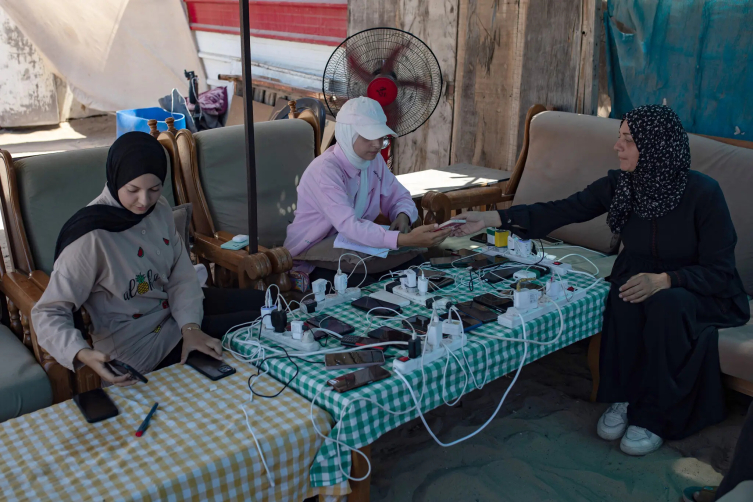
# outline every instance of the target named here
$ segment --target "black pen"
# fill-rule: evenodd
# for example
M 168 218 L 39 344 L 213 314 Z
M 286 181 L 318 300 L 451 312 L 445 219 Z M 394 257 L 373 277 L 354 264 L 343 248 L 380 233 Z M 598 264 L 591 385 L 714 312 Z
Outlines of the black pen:
M 146 417 L 140 426 L 135 434 L 136 437 L 141 437 L 148 427 L 150 422 L 151 418 L 157 409 L 159 403 L 155 403 Z

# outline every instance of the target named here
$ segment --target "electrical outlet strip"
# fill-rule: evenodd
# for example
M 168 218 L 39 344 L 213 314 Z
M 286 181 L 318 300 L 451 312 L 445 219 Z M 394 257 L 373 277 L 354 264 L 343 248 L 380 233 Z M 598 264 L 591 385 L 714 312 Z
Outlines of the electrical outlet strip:
M 443 357 L 452 357 L 446 354 L 445 347 L 451 351 L 461 350 L 466 344 L 466 336 L 464 335 L 453 340 L 448 338 L 442 340 L 442 348 L 428 352 L 423 355 L 423 364 L 425 366 Z M 393 361 L 393 370 L 405 375 L 414 371 L 421 369 L 422 357 L 420 356 L 413 359 L 401 360 L 406 358 L 398 358 Z
M 529 257 L 522 257 L 510 251 L 506 248 L 498 248 L 490 245 L 483 254 L 494 256 L 503 256 L 514 262 L 532 265 L 537 264 L 549 267 L 553 273 L 557 273 L 561 276 L 566 274 L 572 269 L 572 265 L 562 262 L 545 258 L 543 260 L 540 256 L 532 255 Z
M 409 291 L 403 286 L 397 286 L 392 289 L 392 294 L 399 296 L 408 300 L 418 305 L 423 307 L 427 307 L 427 300 L 437 297 L 433 294 L 429 294 L 421 295 L 416 289 L 415 293 Z
M 301 313 L 308 314 L 345 303 L 354 301 L 358 299 L 362 296 L 360 288 L 347 288 L 344 294 L 339 294 L 335 293 L 326 295 L 324 300 L 317 302 L 314 312 L 309 312 L 307 308 L 309 306 L 302 304 L 298 309 Z
M 312 341 L 297 340 L 292 338 L 292 331 L 286 331 L 283 333 L 277 333 L 272 330 L 262 329 L 261 332 L 261 336 L 280 345 L 284 345 L 286 346 L 302 352 L 316 352 L 323 349 L 319 344 L 319 343 L 313 340 L 313 336 L 310 331 L 304 331 L 304 339 L 308 337 Z
M 587 292 L 584 288 L 573 288 L 573 291 L 566 290 L 566 295 L 554 298 L 550 301 L 544 299 L 540 299 L 537 307 L 521 312 L 514 308 L 508 309 L 506 313 L 498 316 L 498 323 L 503 326 L 509 328 L 515 328 L 521 325 L 521 315 L 526 323 L 534 320 L 544 315 L 557 310 L 557 307 L 551 303 L 556 302 L 560 309 L 564 307 L 569 303 L 576 301 L 586 296 Z

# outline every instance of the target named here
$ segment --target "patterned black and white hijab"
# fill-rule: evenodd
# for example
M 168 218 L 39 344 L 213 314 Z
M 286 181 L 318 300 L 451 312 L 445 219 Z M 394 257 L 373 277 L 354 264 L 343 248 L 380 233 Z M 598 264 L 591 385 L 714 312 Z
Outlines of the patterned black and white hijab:
M 661 105 L 645 105 L 634 109 L 626 114 L 622 122 L 627 121 L 630 131 L 639 153 L 639 157 L 636 169 L 632 172 L 621 172 L 608 215 L 607 222 L 613 233 L 619 234 L 633 211 L 642 219 L 653 219 L 661 217 L 673 210 L 679 203 L 686 187 L 691 162 L 689 140 L 678 116 L 671 108 Z

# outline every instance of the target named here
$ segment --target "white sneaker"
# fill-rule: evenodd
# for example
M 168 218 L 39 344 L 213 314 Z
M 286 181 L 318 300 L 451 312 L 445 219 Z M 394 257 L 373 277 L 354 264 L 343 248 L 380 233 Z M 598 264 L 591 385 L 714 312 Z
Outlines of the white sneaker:
M 614 403 L 606 410 L 597 423 L 597 433 L 600 438 L 607 440 L 614 440 L 623 436 L 628 426 L 627 413 L 628 403 L 625 402 L 621 403 Z
M 644 428 L 635 426 L 629 426 L 621 441 L 620 447 L 623 452 L 629 455 L 640 456 L 653 452 L 660 448 L 663 443 L 663 439 L 657 435 Z

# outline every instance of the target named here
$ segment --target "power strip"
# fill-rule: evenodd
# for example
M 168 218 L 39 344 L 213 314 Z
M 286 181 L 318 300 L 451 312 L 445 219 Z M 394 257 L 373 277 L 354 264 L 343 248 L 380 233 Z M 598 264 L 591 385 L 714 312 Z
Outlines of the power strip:
M 549 259 L 534 255 L 523 257 L 505 248 L 498 248 L 490 245 L 483 254 L 494 256 L 501 256 L 507 258 L 511 261 L 531 265 L 537 264 L 549 267 L 553 273 L 556 273 L 562 276 L 568 273 L 573 268 L 570 264 Z
M 316 352 L 323 349 L 319 344 L 319 343 L 313 340 L 313 336 L 310 331 L 304 331 L 304 339 L 309 337 L 310 341 L 298 340 L 292 338 L 292 331 L 286 331 L 283 333 L 277 333 L 272 330 L 262 328 L 261 332 L 261 336 L 280 345 L 284 345 L 299 351 L 306 352 Z
M 432 294 L 425 294 L 423 295 L 418 292 L 419 291 L 413 292 L 408 291 L 405 287 L 401 286 L 395 286 L 392 290 L 392 294 L 399 296 L 408 300 L 418 305 L 423 307 L 427 307 L 427 301 L 436 297 L 436 295 Z
M 521 317 L 527 323 L 549 313 L 558 310 L 552 302 L 556 302 L 559 307 L 563 308 L 569 303 L 579 300 L 586 296 L 587 292 L 584 288 L 575 288 L 574 286 L 572 291 L 566 289 L 566 294 L 557 298 L 552 298 L 551 301 L 543 299 L 539 300 L 538 306 L 521 312 L 513 307 L 509 308 L 506 313 L 498 316 L 498 323 L 503 326 L 509 328 L 515 328 L 521 325 Z
M 461 350 L 466 344 L 466 336 L 464 335 L 453 340 L 448 338 L 441 341 L 443 347 L 426 353 L 422 356 L 411 359 L 399 358 L 393 360 L 393 370 L 405 375 L 414 371 L 421 369 L 422 359 L 423 356 L 423 365 L 425 366 L 443 357 L 452 357 L 447 354 L 445 349 L 452 351 Z
M 347 288 L 344 294 L 335 293 L 326 295 L 324 300 L 315 302 L 316 304 L 313 310 L 309 310 L 311 304 L 307 303 L 301 304 L 298 310 L 302 313 L 309 314 L 320 311 L 324 309 L 336 306 L 347 302 L 351 302 L 359 299 L 362 295 L 360 288 Z

